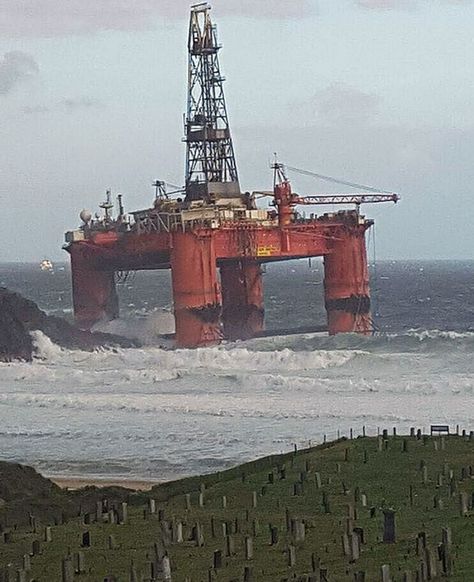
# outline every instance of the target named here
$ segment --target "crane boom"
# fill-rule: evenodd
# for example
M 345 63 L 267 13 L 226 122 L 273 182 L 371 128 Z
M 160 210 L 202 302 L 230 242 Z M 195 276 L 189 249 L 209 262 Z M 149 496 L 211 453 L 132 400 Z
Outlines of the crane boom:
M 381 203 L 390 202 L 397 203 L 400 199 L 397 194 L 386 194 L 382 193 L 362 194 L 339 194 L 327 195 L 307 196 L 301 197 L 295 194 L 294 203 L 302 205 L 339 205 L 354 204 L 358 206 L 362 204 L 371 203 Z
M 379 193 L 366 194 L 362 193 L 357 193 L 353 194 L 334 194 L 328 195 L 300 196 L 297 194 L 291 194 L 291 203 L 295 205 L 342 205 L 353 204 L 358 205 L 370 203 L 383 203 L 390 202 L 397 203 L 400 199 L 399 195 L 394 193 L 391 194 Z M 253 194 L 259 197 L 275 197 L 274 191 L 255 191 Z

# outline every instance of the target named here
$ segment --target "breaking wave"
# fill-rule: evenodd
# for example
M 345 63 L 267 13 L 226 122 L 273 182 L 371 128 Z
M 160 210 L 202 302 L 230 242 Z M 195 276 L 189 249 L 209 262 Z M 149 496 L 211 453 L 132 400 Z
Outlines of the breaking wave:
M 292 443 L 333 437 L 363 425 L 374 433 L 378 427 L 396 426 L 401 430 L 434 422 L 473 426 L 472 398 L 474 394 L 474 333 L 412 330 L 404 333 L 363 337 L 350 335 L 331 338 L 320 334 L 281 336 L 194 350 L 167 349 L 154 345 L 131 349 L 101 349 L 91 353 L 61 349 L 40 331 L 33 334 L 36 355 L 33 363 L 0 364 L 0 447 L 3 457 L 28 462 L 50 474 L 77 472 L 79 466 L 105 477 L 118 473 L 137 478 L 160 478 L 224 468 L 231 463 L 290 448 Z

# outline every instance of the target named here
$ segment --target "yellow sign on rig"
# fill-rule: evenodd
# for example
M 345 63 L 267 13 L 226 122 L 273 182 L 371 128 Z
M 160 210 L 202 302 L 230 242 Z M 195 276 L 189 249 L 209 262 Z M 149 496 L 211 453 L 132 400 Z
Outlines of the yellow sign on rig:
M 258 247 L 257 252 L 257 256 L 260 257 L 269 257 L 274 255 L 278 253 L 278 249 L 275 246 L 271 245 L 266 245 L 268 246 L 264 246 Z

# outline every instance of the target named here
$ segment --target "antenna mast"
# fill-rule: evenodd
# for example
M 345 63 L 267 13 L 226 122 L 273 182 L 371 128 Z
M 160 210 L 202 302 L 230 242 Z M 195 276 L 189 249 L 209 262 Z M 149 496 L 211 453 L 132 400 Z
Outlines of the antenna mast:
M 218 53 L 221 47 L 218 43 L 216 29 L 211 20 L 209 3 L 192 6 L 191 13 L 188 48 L 189 53 L 188 108 L 185 126 L 187 150 L 186 185 L 186 197 L 188 201 L 197 200 L 214 201 L 220 198 L 237 198 L 241 195 L 233 144 L 230 131 L 223 86 L 224 80 L 220 72 Z

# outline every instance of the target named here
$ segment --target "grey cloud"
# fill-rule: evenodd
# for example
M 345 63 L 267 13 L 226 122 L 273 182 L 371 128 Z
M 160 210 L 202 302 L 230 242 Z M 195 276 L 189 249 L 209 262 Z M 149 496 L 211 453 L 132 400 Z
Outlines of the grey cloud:
M 19 84 L 36 75 L 39 71 L 38 65 L 32 56 L 26 53 L 19 51 L 7 52 L 0 61 L 0 95 L 7 95 Z
M 379 96 L 373 93 L 367 93 L 358 89 L 342 83 L 335 83 L 316 93 L 310 103 L 310 113 L 318 122 L 335 124 L 361 121 L 366 122 L 373 118 L 378 114 L 381 100 Z
M 26 106 L 21 109 L 21 110 L 24 114 L 31 115 L 35 115 L 47 113 L 51 111 L 51 109 L 45 106 Z
M 69 113 L 82 109 L 95 109 L 103 107 L 103 103 L 95 99 L 84 97 L 83 98 L 73 99 L 63 99 L 58 103 L 58 107 Z
M 387 10 L 403 8 L 413 8 L 422 4 L 423 1 L 428 5 L 433 1 L 431 0 L 410 0 L 355 0 L 356 4 L 364 8 L 376 10 Z M 472 0 L 440 0 L 442 3 L 456 5 L 468 4 Z
M 356 4 L 362 7 L 370 9 L 378 9 L 387 10 L 389 9 L 413 6 L 416 4 L 416 0 L 356 0 Z
M 187 18 L 190 4 L 188 0 L 113 0 L 25 0 L 0 0 L 0 34 L 12 37 L 31 36 L 35 37 L 64 36 L 74 34 L 87 34 L 105 30 L 131 30 L 148 28 L 158 21 Z M 313 12 L 319 0 L 244 0 L 216 0 L 214 3 L 216 16 L 235 15 L 270 18 L 302 17 Z
M 83 97 L 79 98 L 65 98 L 61 100 L 53 105 L 45 106 L 47 105 L 26 106 L 22 108 L 22 113 L 29 115 L 38 115 L 57 112 L 68 113 L 73 113 L 79 110 L 98 109 L 104 107 L 104 104 L 99 100 L 87 97 Z

